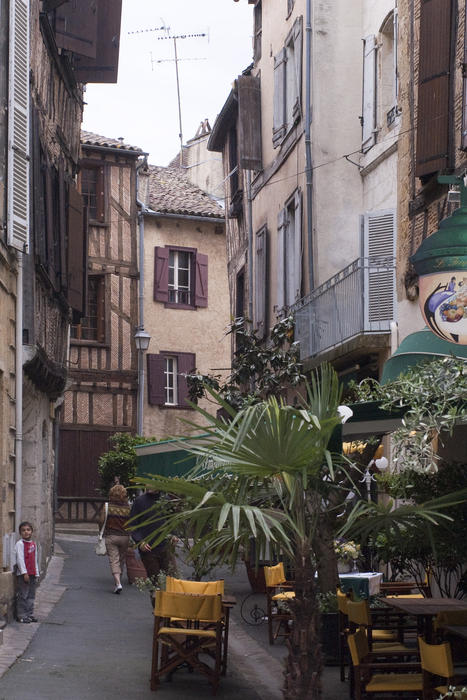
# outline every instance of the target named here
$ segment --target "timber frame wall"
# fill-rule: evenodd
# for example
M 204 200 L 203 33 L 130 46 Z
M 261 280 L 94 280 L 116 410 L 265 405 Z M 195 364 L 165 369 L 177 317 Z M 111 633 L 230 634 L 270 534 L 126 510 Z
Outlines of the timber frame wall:
M 137 241 L 136 165 L 140 151 L 112 148 L 94 147 L 82 143 L 81 171 L 91 168 L 98 170 L 103 206 L 94 220 L 89 216 L 88 235 L 88 291 L 93 280 L 98 287 L 98 338 L 92 339 L 80 338 L 80 326 L 73 326 L 71 339 L 69 373 L 72 384 L 65 394 L 60 430 L 60 455 L 58 485 L 58 497 L 96 497 L 99 488 L 98 457 L 110 448 L 107 438 L 115 432 L 136 431 L 137 357 L 133 338 L 137 323 L 137 288 L 138 282 Z

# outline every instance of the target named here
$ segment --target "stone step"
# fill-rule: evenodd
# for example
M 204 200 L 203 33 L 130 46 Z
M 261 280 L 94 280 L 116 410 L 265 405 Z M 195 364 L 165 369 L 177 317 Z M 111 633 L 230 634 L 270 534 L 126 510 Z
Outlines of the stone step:
M 99 531 L 98 524 L 96 523 L 60 523 L 55 525 L 55 535 L 63 534 L 86 535 L 97 535 Z

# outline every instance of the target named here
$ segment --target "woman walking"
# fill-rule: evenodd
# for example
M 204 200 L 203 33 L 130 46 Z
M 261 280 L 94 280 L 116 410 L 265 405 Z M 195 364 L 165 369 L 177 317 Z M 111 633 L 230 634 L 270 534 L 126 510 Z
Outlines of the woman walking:
M 125 526 L 130 514 L 130 508 L 128 502 L 127 492 L 124 486 L 117 484 L 110 489 L 107 516 L 106 521 L 104 514 L 101 515 L 100 526 L 105 522 L 104 533 L 104 537 L 111 570 L 114 580 L 115 587 L 113 593 L 120 594 L 122 590 L 121 578 L 125 561 L 127 551 L 129 544 L 129 534 L 125 531 Z

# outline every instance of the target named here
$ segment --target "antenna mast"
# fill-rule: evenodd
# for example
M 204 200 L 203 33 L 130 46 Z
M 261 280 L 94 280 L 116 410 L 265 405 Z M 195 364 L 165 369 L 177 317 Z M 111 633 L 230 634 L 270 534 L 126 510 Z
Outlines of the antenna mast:
M 157 31 L 164 31 L 166 35 L 157 37 L 157 40 L 173 40 L 174 54 L 174 59 L 162 59 L 153 61 L 151 56 L 152 63 L 159 63 L 169 61 L 175 62 L 176 83 L 178 108 L 179 128 L 180 149 L 179 162 L 181 168 L 183 165 L 183 137 L 182 118 L 181 105 L 180 86 L 178 64 L 180 60 L 205 60 L 203 59 L 179 59 L 177 51 L 177 39 L 201 38 L 209 35 L 206 33 L 188 34 L 170 35 L 170 27 L 166 26 L 164 21 L 161 17 L 162 26 L 151 29 L 145 29 L 128 32 L 128 34 L 136 34 Z

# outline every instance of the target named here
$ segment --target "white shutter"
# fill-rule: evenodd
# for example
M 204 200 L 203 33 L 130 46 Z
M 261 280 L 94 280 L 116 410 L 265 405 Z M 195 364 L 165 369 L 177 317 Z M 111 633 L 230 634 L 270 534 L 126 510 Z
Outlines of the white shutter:
M 362 101 L 362 151 L 365 152 L 374 145 L 376 137 L 376 40 L 374 36 L 370 35 L 363 40 L 363 78 Z
M 293 107 L 293 115 L 294 121 L 300 119 L 301 115 L 301 105 L 302 101 L 301 97 L 302 89 L 302 45 L 303 41 L 302 24 L 302 17 L 299 17 L 294 24 L 293 30 L 294 52 L 294 66 L 295 78 L 296 98 Z
M 396 299 L 395 282 L 395 252 L 396 230 L 396 214 L 394 210 L 385 210 L 377 212 L 366 213 L 364 217 L 364 251 L 365 265 L 364 288 L 365 310 L 365 330 L 374 331 L 380 331 L 389 330 L 390 321 L 394 320 L 396 311 L 395 304 Z
M 286 98 L 285 89 L 286 49 L 284 47 L 274 59 L 274 86 L 273 109 L 273 146 L 276 147 L 282 142 L 286 132 L 286 125 L 285 102 Z
M 8 196 L 7 227 L 8 245 L 26 253 L 29 243 L 29 96 L 29 0 L 12 0 L 10 4 L 9 75 L 8 120 Z
M 276 309 L 279 313 L 283 308 L 285 304 L 285 228 L 286 210 L 282 209 L 279 213 L 278 217 L 277 232 L 276 259 L 277 282 L 276 289 L 277 294 L 276 299 Z

